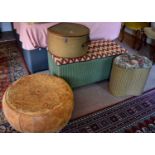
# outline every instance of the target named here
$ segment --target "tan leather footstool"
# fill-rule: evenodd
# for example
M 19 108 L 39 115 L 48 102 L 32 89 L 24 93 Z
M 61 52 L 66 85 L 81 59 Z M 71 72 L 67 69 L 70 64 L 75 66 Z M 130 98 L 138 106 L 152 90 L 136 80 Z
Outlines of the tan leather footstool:
M 62 79 L 51 75 L 43 74 L 35 74 L 33 75 L 25 76 L 13 83 L 6 91 L 3 97 L 2 105 L 4 114 L 6 118 L 13 128 L 21 132 L 59 132 L 68 122 L 71 117 L 72 112 L 73 108 L 73 93 L 69 85 Z

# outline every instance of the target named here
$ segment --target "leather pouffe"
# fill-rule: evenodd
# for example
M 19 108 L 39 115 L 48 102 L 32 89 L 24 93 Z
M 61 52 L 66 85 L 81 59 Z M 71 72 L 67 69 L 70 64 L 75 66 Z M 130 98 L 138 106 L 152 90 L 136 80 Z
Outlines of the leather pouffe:
M 35 74 L 27 76 L 21 78 L 8 87 L 4 94 L 2 103 L 4 115 L 13 128 L 14 128 L 18 131 L 23 132 L 59 132 L 68 122 L 70 120 L 73 109 L 73 93 L 69 85 L 62 79 L 58 77 L 46 74 Z

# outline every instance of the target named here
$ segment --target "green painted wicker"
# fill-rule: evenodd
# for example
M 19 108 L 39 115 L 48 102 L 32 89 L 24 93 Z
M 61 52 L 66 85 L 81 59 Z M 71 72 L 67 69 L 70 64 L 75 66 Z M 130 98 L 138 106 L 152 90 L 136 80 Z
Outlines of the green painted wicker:
M 109 87 L 110 92 L 115 96 L 125 96 L 132 95 L 137 96 L 141 94 L 142 93 L 147 79 L 151 68 L 134 68 L 136 69 L 130 68 L 132 69 L 128 68 L 127 69 L 119 66 L 113 63 L 110 80 Z
M 105 80 L 109 78 L 112 64 L 113 59 L 115 56 L 108 57 L 84 62 L 68 64 L 66 65 L 56 65 L 56 64 L 52 58 L 50 53 L 48 53 L 48 59 L 50 75 L 51 74 L 61 77 L 67 81 L 71 86 L 73 88 L 74 88 L 86 85 L 100 81 Z

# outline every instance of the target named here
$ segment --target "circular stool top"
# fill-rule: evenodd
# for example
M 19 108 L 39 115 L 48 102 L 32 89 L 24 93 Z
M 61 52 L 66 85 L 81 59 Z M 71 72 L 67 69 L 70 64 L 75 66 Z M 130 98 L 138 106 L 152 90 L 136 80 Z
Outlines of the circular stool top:
M 60 23 L 58 24 L 57 24 L 49 28 L 48 27 L 48 32 L 53 33 L 56 35 L 62 36 L 65 37 L 77 37 L 84 36 L 89 34 L 89 28 L 88 28 L 85 26 L 80 24 L 72 23 Z
M 155 39 L 155 28 L 150 27 L 146 27 L 145 29 L 144 27 L 144 31 L 147 36 L 148 37 L 152 39 Z
M 5 104 L 6 104 L 12 109 L 21 113 L 33 115 L 38 115 L 46 113 L 59 107 L 62 108 L 66 106 L 72 109 L 73 107 L 73 93 L 69 85 L 62 79 L 55 76 L 44 74 L 35 74 L 27 76 L 21 78 L 15 82 L 9 87 L 5 93 L 4 100 Z

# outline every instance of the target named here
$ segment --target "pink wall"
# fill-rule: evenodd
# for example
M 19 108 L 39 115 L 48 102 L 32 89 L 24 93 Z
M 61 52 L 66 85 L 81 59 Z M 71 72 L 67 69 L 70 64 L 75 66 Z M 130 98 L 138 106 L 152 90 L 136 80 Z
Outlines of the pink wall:
M 116 39 L 119 35 L 121 26 L 121 23 L 119 22 L 86 22 L 83 24 L 90 28 L 91 32 L 90 30 L 90 35 L 91 39 L 107 39 L 112 40 Z

